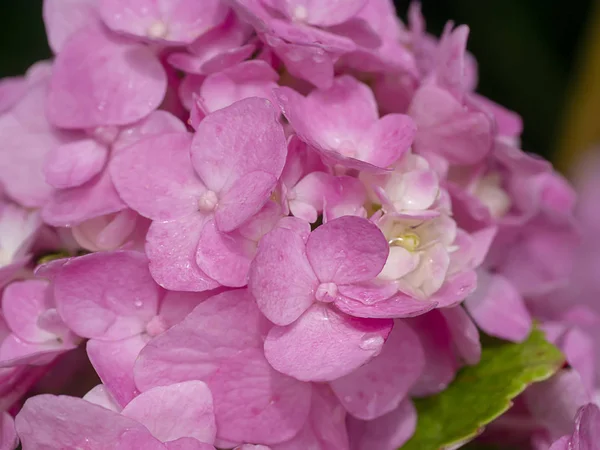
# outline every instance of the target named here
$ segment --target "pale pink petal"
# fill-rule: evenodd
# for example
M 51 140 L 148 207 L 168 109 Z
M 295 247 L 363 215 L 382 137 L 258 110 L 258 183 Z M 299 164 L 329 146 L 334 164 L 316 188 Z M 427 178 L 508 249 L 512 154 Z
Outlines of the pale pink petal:
M 135 373 L 136 383 L 142 390 L 190 380 L 198 380 L 206 382 L 213 395 L 219 440 L 232 442 L 263 442 L 267 444 L 285 441 L 294 436 L 304 424 L 310 405 L 310 386 L 276 372 L 270 367 L 263 354 L 263 336 L 271 326 L 257 308 L 254 300 L 246 290 L 235 290 L 216 295 L 197 306 L 182 322 L 151 341 L 141 353 L 136 364 Z
M 184 437 L 190 437 L 206 443 L 213 443 L 216 435 L 216 428 L 214 415 L 212 394 L 205 383 L 198 381 L 188 381 L 163 387 L 155 387 L 143 392 L 126 405 L 122 412 L 122 414 L 135 420 L 148 428 L 155 437 L 164 442 L 178 439 Z
M 199 93 L 204 107 L 208 113 L 229 106 L 239 100 L 251 97 L 261 97 L 269 99 L 275 105 L 272 89 L 277 87 L 278 74 L 269 64 L 259 60 L 250 60 L 239 64 L 208 76 L 202 85 Z
M 563 436 L 558 440 L 553 443 L 549 449 L 550 450 L 571 450 L 570 447 L 571 447 L 569 443 L 569 436 Z
M 259 244 L 257 253 L 251 266 L 249 278 L 249 288 L 256 299 L 257 304 L 262 313 L 273 322 L 280 325 L 286 325 L 291 323 L 299 317 L 314 301 L 314 292 L 318 285 L 318 281 L 307 259 L 305 249 L 305 242 L 299 234 L 291 230 L 282 228 L 277 228 L 262 238 Z
M 333 449 L 340 450 L 349 450 L 349 446 L 348 437 L 345 424 L 346 413 L 344 409 L 340 404 L 327 385 L 320 385 L 314 384 L 312 391 L 312 401 L 311 410 L 308 418 L 302 430 L 292 439 L 284 443 L 273 445 L 271 450 L 293 450 L 300 449 L 323 450 Z
M 193 166 L 206 186 L 214 192 L 227 191 L 243 176 L 256 171 L 266 172 L 277 178 L 282 172 L 287 152 L 287 146 L 282 126 L 278 121 L 278 113 L 268 99 L 250 98 L 239 101 L 228 107 L 212 113 L 201 122 L 194 137 L 191 150 Z
M 42 343 L 56 338 L 56 336 L 48 330 L 40 328 L 38 321 L 39 316 L 49 308 L 54 307 L 51 297 L 51 292 L 48 288 L 49 284 L 47 280 L 33 279 L 25 281 L 15 282 L 5 288 L 2 298 L 2 312 L 5 320 L 8 326 L 18 337 L 31 343 Z
M 15 427 L 13 418 L 6 412 L 2 412 L 0 416 L 0 448 L 4 450 L 12 450 L 18 447 L 18 439 Z
M 336 395 L 347 411 L 355 417 L 364 420 L 372 420 L 382 416 L 396 409 L 407 395 L 412 386 L 420 376 L 425 364 L 423 352 L 418 338 L 409 326 L 401 321 L 397 320 L 380 354 L 350 374 L 332 381 L 331 386 Z
M 112 341 L 102 341 L 94 339 L 89 340 L 87 344 L 87 354 L 92 365 L 108 391 L 120 407 L 124 406 L 136 396 L 139 392 L 135 385 L 133 377 L 133 369 L 135 361 L 148 339 L 140 334 L 122 340 Z
M 138 442 L 144 448 L 154 448 L 145 446 L 145 439 L 146 435 L 151 438 L 151 434 L 142 425 L 131 419 L 104 408 L 74 397 L 47 395 L 40 395 L 28 399 L 16 418 L 15 423 L 18 435 L 24 448 L 56 450 L 70 448 L 117 449 L 124 433 L 129 431 L 137 434 Z M 129 447 L 119 447 L 124 450 Z
M 419 261 L 415 254 L 404 248 L 399 246 L 392 246 L 389 250 L 389 255 L 384 267 L 377 277 L 380 279 L 393 281 L 401 278 L 416 269 Z
M 83 399 L 91 403 L 98 405 L 115 412 L 120 412 L 121 408 L 116 402 L 110 393 L 103 384 L 98 384 L 84 395 Z
M 201 232 L 207 219 L 201 214 L 192 214 L 187 217 L 171 222 L 153 222 L 148 231 L 145 251 L 150 262 L 150 272 L 158 284 L 166 289 L 184 291 L 204 291 L 217 288 L 219 284 L 200 269 L 196 262 L 196 252 Z
M 71 35 L 80 29 L 91 25 L 95 25 L 99 20 L 95 0 L 44 0 L 43 5 L 43 17 L 50 47 L 55 54 L 59 53 Z
M 155 40 L 165 43 L 180 44 L 189 44 L 207 31 L 223 22 L 227 14 L 228 10 L 226 3 L 220 0 L 208 0 L 201 2 L 193 0 L 158 0 L 150 2 L 142 0 L 99 0 L 99 7 L 102 18 L 108 27 L 115 31 Z
M 478 325 L 488 334 L 512 341 L 519 342 L 527 338 L 532 326 L 532 319 L 520 294 L 512 283 L 501 275 L 491 274 L 479 270 L 476 291 L 466 298 L 464 305 Z
M 85 139 L 80 141 L 76 141 L 59 146 L 54 149 L 47 156 L 44 172 L 46 180 L 49 184 L 56 188 L 66 188 L 78 186 L 88 181 L 102 170 L 107 159 L 108 149 L 93 139 Z
M 295 323 L 283 327 L 277 326 L 270 331 L 265 341 L 265 356 L 276 370 L 304 381 L 330 381 L 350 373 L 368 361 L 379 353 L 393 325 L 391 320 L 354 318 L 338 312 L 326 305 L 314 303 Z
M 115 214 L 100 216 L 86 221 L 72 228 L 73 237 L 80 246 L 90 251 L 109 251 L 114 250 L 128 246 L 128 248 L 137 248 L 142 245 L 145 240 L 145 235 L 151 222 L 130 209 L 125 209 Z
M 95 253 L 73 259 L 65 264 L 55 279 L 55 297 L 59 313 L 68 326 L 76 333 L 84 337 L 114 340 L 126 338 L 144 331 L 146 323 L 157 313 L 161 291 L 152 278 L 148 269 L 148 262 L 144 254 L 130 251 L 117 251 L 108 253 Z
M 416 428 L 417 418 L 417 414 L 415 408 L 410 400 L 405 400 L 393 411 L 375 420 L 369 421 L 363 421 L 350 417 L 348 421 L 348 428 L 351 444 L 351 450 L 395 450 L 402 447 L 412 436 Z
M 411 391 L 412 396 L 422 396 L 431 395 L 443 391 L 454 378 L 458 366 L 452 346 L 452 336 L 443 315 L 436 310 L 421 316 L 406 320 L 419 337 L 425 358 L 425 366 L 421 376 Z
M 169 133 L 144 139 L 122 151 L 111 163 L 111 176 L 122 199 L 133 209 L 148 218 L 162 221 L 176 219 L 198 211 L 198 201 L 205 189 L 192 168 L 189 154 L 192 137 L 189 133 Z
M 368 281 L 380 273 L 384 266 L 389 252 L 389 245 L 383 234 L 376 225 L 366 219 L 350 216 L 345 216 L 328 222 L 311 233 L 307 242 L 306 251 L 310 263 L 321 282 L 334 282 L 338 284 L 348 284 Z
M 270 197 L 277 184 L 277 177 L 271 173 L 260 171 L 254 171 L 242 176 L 222 194 L 215 212 L 215 220 L 218 227 L 221 231 L 227 232 L 232 231 L 237 228 L 261 210 Z
M 228 233 L 220 232 L 217 228 L 215 222 L 211 220 L 203 227 L 200 237 L 196 257 L 197 266 L 210 277 L 222 285 L 232 287 L 244 287 L 248 281 L 248 274 L 253 257 L 256 244 L 236 232 Z
M 55 191 L 42 210 L 42 217 L 46 223 L 55 226 L 71 226 L 79 224 L 96 217 L 121 211 L 126 207 L 115 189 L 108 170 L 105 170 L 81 186 Z
M 107 125 L 124 125 L 141 119 L 158 107 L 162 101 L 166 91 L 166 74 L 158 59 L 148 47 L 130 44 L 122 39 L 111 36 L 99 27 L 92 26 L 79 29 L 64 45 L 54 64 L 46 110 L 50 121 L 57 126 L 65 128 L 86 128 Z

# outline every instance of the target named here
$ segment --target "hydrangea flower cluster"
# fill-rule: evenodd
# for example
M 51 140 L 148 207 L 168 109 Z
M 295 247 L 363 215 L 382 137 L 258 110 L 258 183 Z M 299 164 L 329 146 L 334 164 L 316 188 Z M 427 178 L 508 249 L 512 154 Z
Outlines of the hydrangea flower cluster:
M 579 334 L 567 319 L 546 317 L 530 305 L 556 294 L 568 282 L 578 233 L 573 217 L 574 191 L 549 163 L 519 150 L 520 117 L 476 93 L 477 64 L 466 48 L 469 28 L 449 23 L 439 39 L 428 34 L 417 3 L 410 8 L 408 26 L 398 21 L 391 0 L 45 0 L 43 14 L 54 59 L 33 65 L 23 77 L 0 80 L 0 285 L 2 289 L 0 328 L 1 448 L 48 449 L 83 449 L 395 450 L 413 435 L 417 415 L 411 399 L 444 391 L 462 366 L 478 363 L 481 351 L 479 332 L 520 343 L 530 334 L 533 316 L 543 319 L 586 382 L 595 386 L 587 355 L 577 354 Z M 65 396 L 73 368 L 66 358 L 84 348 L 99 383 L 81 397 Z M 598 418 L 591 406 L 577 416 L 578 423 Z

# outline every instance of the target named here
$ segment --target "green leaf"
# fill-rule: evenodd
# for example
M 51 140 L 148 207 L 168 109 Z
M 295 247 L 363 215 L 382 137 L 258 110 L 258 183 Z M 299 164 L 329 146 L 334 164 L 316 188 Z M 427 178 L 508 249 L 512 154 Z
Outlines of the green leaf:
M 466 367 L 459 372 L 456 378 L 446 390 L 434 396 L 414 400 L 418 413 L 418 421 L 415 434 L 402 448 L 402 450 L 443 450 L 463 442 L 467 442 L 479 434 L 484 426 L 508 410 L 512 404 L 511 400 L 521 393 L 529 384 L 547 379 L 562 366 L 564 359 L 560 351 L 545 339 L 542 332 L 535 329 L 525 342 L 517 344 L 490 338 L 482 339 L 483 347 L 481 361 L 475 366 Z

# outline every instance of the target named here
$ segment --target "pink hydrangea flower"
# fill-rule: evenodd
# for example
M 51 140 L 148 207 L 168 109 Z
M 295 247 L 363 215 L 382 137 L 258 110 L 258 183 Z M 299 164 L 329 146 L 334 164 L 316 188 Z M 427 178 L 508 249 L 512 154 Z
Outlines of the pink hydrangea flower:
M 87 344 L 87 353 L 99 376 L 119 404 L 124 405 L 138 393 L 133 380 L 133 365 L 140 351 L 148 341 L 182 320 L 195 306 L 207 297 L 202 294 L 191 294 L 163 291 L 153 280 L 148 269 L 148 262 L 144 254 L 130 251 L 95 253 L 67 261 L 59 270 L 54 279 L 54 291 L 58 312 L 70 329 L 81 336 L 90 339 Z
M 140 448 L 173 450 L 178 449 L 212 450 L 216 430 L 214 419 L 212 399 L 210 391 L 204 383 L 197 381 L 191 381 L 151 389 L 139 395 L 118 412 L 107 408 L 110 404 L 95 404 L 99 397 L 96 393 L 87 396 L 89 400 L 64 396 L 42 395 L 29 399 L 17 416 L 15 423 L 21 441 L 24 447 L 57 449 L 78 447 L 131 449 Z
M 264 207 L 275 187 L 284 165 L 286 153 L 285 138 L 274 109 L 267 99 L 250 98 L 215 112 L 202 121 L 193 137 L 186 133 L 166 134 L 142 141 L 123 152 L 115 161 L 112 170 L 113 179 L 121 196 L 130 207 L 153 221 L 148 234 L 146 250 L 152 274 L 160 285 L 169 289 L 200 291 L 218 287 L 221 283 L 212 276 L 219 276 L 213 269 L 216 261 L 198 258 L 197 252 L 202 252 L 205 245 L 212 245 L 211 239 L 203 239 L 203 233 L 225 234 L 239 229 Z
M 5 288 L 2 298 L 2 311 L 6 328 L 3 332 L 3 337 L 0 347 L 0 366 L 5 367 L 27 364 L 46 365 L 59 355 L 76 347 L 81 340 L 65 324 L 58 313 L 50 282 L 42 279 L 32 279 L 24 281 L 14 282 Z
M 404 115 L 392 114 L 379 118 L 375 99 L 369 88 L 350 76 L 343 76 L 336 79 L 328 90 L 314 90 L 306 98 L 289 88 L 277 88 L 276 93 L 279 104 L 294 130 L 301 139 L 312 146 L 332 162 L 351 168 L 370 171 L 385 170 L 407 152 L 413 140 L 416 129 L 412 120 Z

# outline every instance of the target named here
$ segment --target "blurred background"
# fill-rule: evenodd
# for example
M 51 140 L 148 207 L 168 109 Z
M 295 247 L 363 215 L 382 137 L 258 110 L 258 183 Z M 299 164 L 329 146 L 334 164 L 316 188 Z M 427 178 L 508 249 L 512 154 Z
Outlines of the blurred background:
M 521 114 L 524 120 L 523 149 L 553 159 L 563 171 L 579 152 L 596 140 L 600 141 L 600 85 L 600 62 L 600 0 L 571 0 L 567 2 L 549 2 L 545 0 L 422 0 L 422 6 L 429 30 L 438 35 L 448 19 L 471 27 L 469 49 L 478 58 L 480 73 L 479 92 Z M 0 15 L 2 22 L 0 29 L 0 77 L 22 74 L 34 61 L 51 57 L 46 41 L 41 14 L 42 0 L 28 0 L 14 1 L 5 0 L 0 2 Z M 395 0 L 400 17 L 405 17 L 409 1 Z

